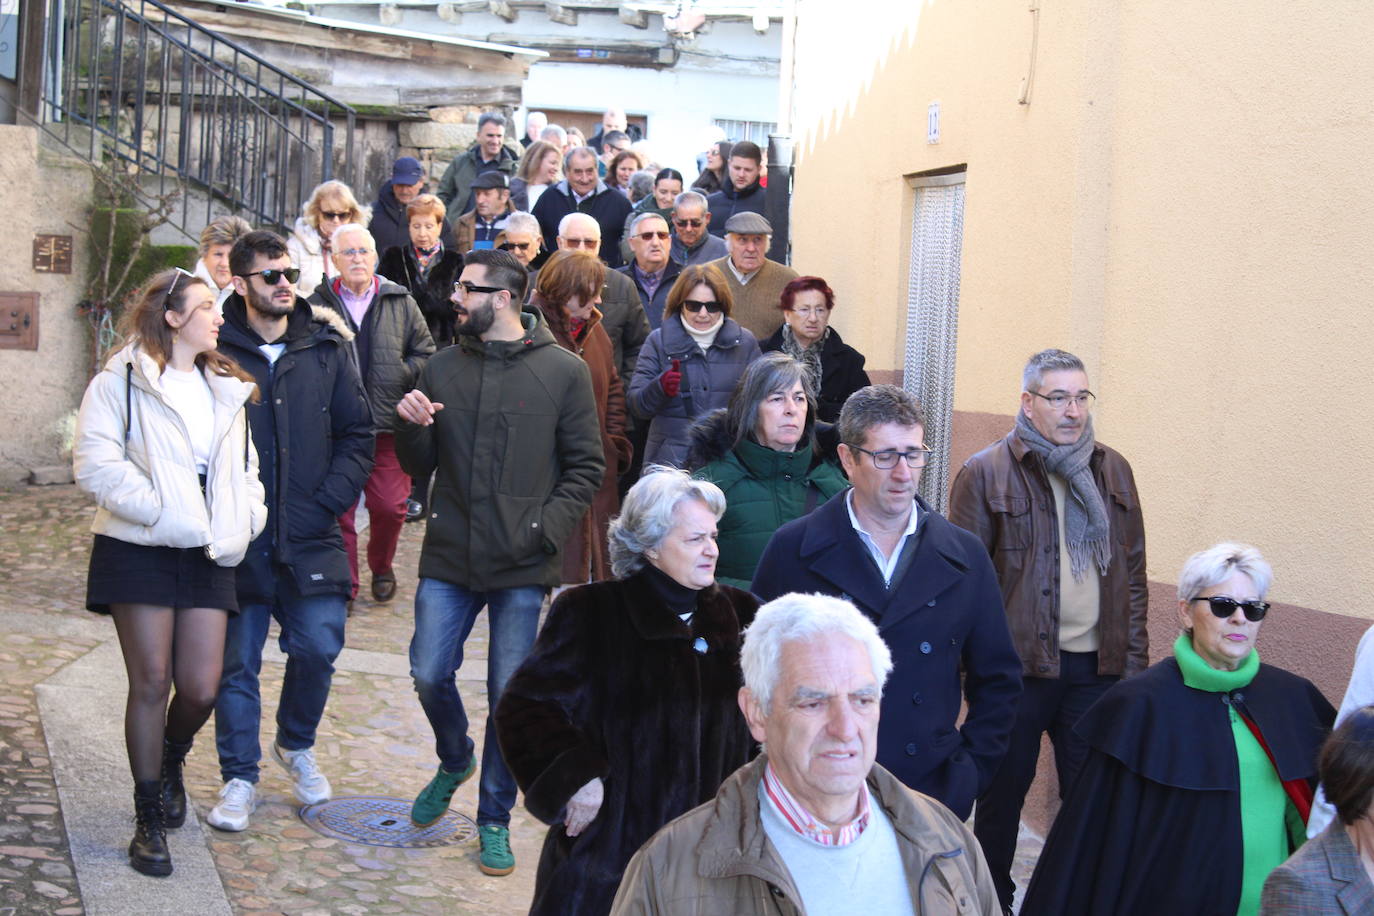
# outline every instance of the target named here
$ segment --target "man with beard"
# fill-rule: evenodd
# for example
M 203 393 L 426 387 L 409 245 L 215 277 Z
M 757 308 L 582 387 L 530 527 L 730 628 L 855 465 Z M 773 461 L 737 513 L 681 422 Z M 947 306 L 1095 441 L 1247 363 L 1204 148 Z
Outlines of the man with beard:
M 469 253 L 454 294 L 458 341 L 427 362 L 416 385 L 395 408 L 403 422 L 395 440 L 402 467 L 414 477 L 436 472 L 429 518 L 421 554 L 409 664 L 419 698 L 435 735 L 439 769 L 414 802 L 411 819 L 422 826 L 436 821 L 448 808 L 455 789 L 475 774 L 477 761 L 468 719 L 454 682 L 466 638 L 483 606 L 488 609 L 490 638 L 487 656 L 488 709 L 495 709 L 505 684 L 532 647 L 545 594 L 561 583 L 560 551 L 600 488 L 604 467 L 600 427 L 588 368 L 576 355 L 558 346 L 538 310 L 522 307 L 527 277 L 525 267 L 508 252 L 490 249 Z M 485 733 L 477 819 L 481 849 L 479 869 L 489 875 L 507 875 L 516 867 L 509 841 L 510 811 L 516 801 L 517 785 L 504 763 L 489 716 Z
M 298 271 L 292 268 L 284 240 L 268 231 L 253 231 L 239 238 L 229 255 L 234 292 L 226 300 L 218 347 L 254 376 L 261 398 L 246 408 L 269 511 L 268 526 L 252 545 L 236 572 L 240 614 L 229 616 L 223 670 L 215 716 L 218 754 L 224 785 L 207 822 L 220 830 L 243 831 L 256 805 L 256 785 L 259 779 L 261 702 L 258 676 L 268 628 L 274 616 L 281 625 L 281 644 L 288 657 L 277 715 L 277 732 L 270 755 L 293 776 L 295 798 L 305 805 L 328 800 L 332 788 L 315 763 L 312 747 L 331 685 L 334 661 L 342 647 L 351 575 L 337 518 L 356 501 L 373 464 L 372 416 L 348 342 L 353 336 L 333 312 L 313 308 L 294 292 Z
M 965 462 L 952 486 L 949 519 L 981 539 L 998 574 L 1012 637 L 1021 659 L 1024 688 L 1007 752 L 976 808 L 975 832 L 986 853 L 1003 907 L 1010 911 L 1015 887 L 1011 875 L 1022 805 L 1036 773 L 1043 733 L 1051 737 L 1061 798 L 1068 792 L 1088 754 L 1088 743 L 1074 731 L 1079 718 L 1112 684 L 1149 666 L 1147 617 L 1148 593 L 1143 517 L 1131 466 L 1121 454 L 1095 440 L 1091 411 L 1094 399 L 1082 359 L 1061 349 L 1047 349 L 1032 356 L 1024 369 L 1019 409 L 1012 431 Z

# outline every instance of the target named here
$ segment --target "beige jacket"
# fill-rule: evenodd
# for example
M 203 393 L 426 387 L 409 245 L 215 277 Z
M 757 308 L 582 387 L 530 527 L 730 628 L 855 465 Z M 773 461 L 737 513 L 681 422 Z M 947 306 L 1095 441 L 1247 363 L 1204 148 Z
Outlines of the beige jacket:
M 256 386 L 235 378 L 206 373 L 214 400 L 214 437 L 203 495 L 184 422 L 153 382 L 160 374 L 155 360 L 132 343 L 113 355 L 87 388 L 79 412 L 73 460 L 76 483 L 95 498 L 98 507 L 91 531 L 143 546 L 204 547 L 207 557 L 220 566 L 235 567 L 243 558 L 252 539 L 265 528 L 267 514 L 255 448 L 250 444 L 245 404 Z
M 631 860 L 614 902 L 611 915 L 713 916 L 727 913 L 736 916 L 804 916 L 805 911 L 790 874 L 766 834 L 759 815 L 758 789 L 767 757 L 763 755 L 734 773 L 722 786 L 714 800 L 696 808 L 666 825 Z M 896 832 L 915 911 L 920 916 L 951 914 L 1000 915 L 998 900 L 982 851 L 973 835 L 948 809 L 931 798 L 909 790 L 876 763 L 867 779 L 872 801 L 882 806 Z

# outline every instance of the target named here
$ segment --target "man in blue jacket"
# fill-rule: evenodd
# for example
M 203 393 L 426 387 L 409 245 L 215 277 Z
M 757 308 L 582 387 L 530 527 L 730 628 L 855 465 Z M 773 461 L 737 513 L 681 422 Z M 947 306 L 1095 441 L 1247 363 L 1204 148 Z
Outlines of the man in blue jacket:
M 929 452 L 923 444 L 925 420 L 919 401 L 899 387 L 881 385 L 862 388 L 848 399 L 837 422 L 840 460 L 853 486 L 809 514 L 780 527 L 766 547 L 753 582 L 753 592 L 765 602 L 790 592 L 830 594 L 850 601 L 873 620 L 893 653 L 895 667 L 884 691 L 877 761 L 910 787 L 940 800 L 961 819 L 968 818 L 975 798 L 986 788 L 1005 753 L 1021 688 L 1021 664 L 1008 632 L 998 581 L 985 547 L 970 533 L 951 524 L 915 495 Z M 963 699 L 969 711 L 962 727 L 956 728 Z
M 215 720 L 218 754 L 224 786 L 207 822 L 220 830 L 244 831 L 256 804 L 256 785 L 259 781 L 261 701 L 259 679 L 263 648 L 273 617 L 280 622 L 282 646 L 288 656 L 271 755 L 291 775 L 297 800 L 303 805 L 329 800 L 332 787 L 316 765 L 312 746 L 330 689 L 334 662 L 342 648 L 351 574 L 337 517 L 354 504 L 373 467 L 373 419 L 343 322 L 327 309 L 314 309 L 294 291 L 299 272 L 292 267 L 284 241 L 269 231 L 253 231 L 240 238 L 229 255 L 235 293 L 225 301 L 219 348 L 255 377 L 261 398 L 247 410 L 269 512 L 267 526 L 236 571 L 240 613 L 229 619 Z

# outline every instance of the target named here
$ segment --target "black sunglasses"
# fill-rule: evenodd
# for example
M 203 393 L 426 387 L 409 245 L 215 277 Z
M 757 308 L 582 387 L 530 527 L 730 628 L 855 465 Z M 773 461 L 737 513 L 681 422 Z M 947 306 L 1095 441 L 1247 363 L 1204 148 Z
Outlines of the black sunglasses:
M 1192 599 L 1194 601 L 1207 601 L 1214 616 L 1221 619 L 1230 618 L 1238 607 L 1243 609 L 1245 618 L 1251 622 L 1259 622 L 1264 618 L 1270 608 L 1270 604 L 1259 600 L 1241 601 L 1225 596 L 1211 596 Z
M 712 314 L 720 313 L 723 309 L 722 304 L 718 301 L 702 301 L 687 299 L 683 301 L 682 305 L 685 310 L 698 313 L 704 310 Z
M 276 286 L 283 275 L 289 283 L 294 284 L 299 280 L 300 269 L 292 267 L 284 269 L 275 269 L 271 268 L 239 276 L 246 278 L 250 278 L 254 276 L 260 276 L 268 286 Z

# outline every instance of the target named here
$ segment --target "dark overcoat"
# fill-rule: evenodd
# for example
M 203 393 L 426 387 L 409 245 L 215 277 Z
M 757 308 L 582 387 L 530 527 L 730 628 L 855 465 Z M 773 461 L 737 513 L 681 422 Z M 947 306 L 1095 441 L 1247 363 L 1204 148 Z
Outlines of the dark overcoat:
M 851 524 L 845 490 L 811 513 L 780 527 L 763 552 L 751 589 L 764 602 L 790 592 L 818 593 L 843 597 L 874 621 L 892 653 L 894 668 L 883 693 L 877 761 L 910 787 L 938 799 L 964 820 L 969 816 L 974 799 L 985 790 L 1003 758 L 1021 690 L 1021 664 L 1010 639 L 997 580 L 985 548 L 973 535 L 953 525 L 920 500 L 918 539 L 910 565 L 886 588 L 880 571 Z M 964 698 L 969 708 L 962 727 L 956 727 Z
M 724 779 L 749 759 L 753 743 L 738 704 L 740 631 L 752 620 L 758 602 L 748 593 L 717 584 L 700 592 L 690 627 L 659 601 L 641 573 L 622 580 L 599 582 L 568 590 L 557 598 L 529 656 L 505 687 L 494 716 L 502 753 L 524 794 L 527 810 L 550 825 L 539 864 L 531 913 L 588 916 L 608 913 L 625 868 L 636 850 L 669 821 L 714 797 Z M 564 805 L 579 788 L 598 776 L 604 781 L 604 801 L 595 818 L 579 837 L 569 839 L 562 827 Z
M 865 369 L 865 357 L 851 346 L 845 343 L 833 327 L 829 331 L 821 345 L 820 358 L 821 370 L 820 389 L 817 393 L 817 419 L 831 423 L 837 420 L 844 403 L 852 393 L 871 384 Z M 761 350 L 765 353 L 783 350 L 783 329 L 781 325 L 774 333 L 760 343 Z
M 1024 916 L 1067 916 L 1107 913 L 1127 916 L 1236 914 L 1240 900 L 1243 859 L 1239 766 L 1227 705 L 1237 693 L 1273 753 L 1281 781 L 1308 780 L 1315 786 L 1316 755 L 1334 720 L 1334 709 L 1313 684 L 1298 676 L 1263 663 L 1250 685 L 1226 695 L 1186 687 L 1176 660 L 1170 657 L 1110 688 L 1080 719 L 1075 730 L 1089 744 L 1089 754 L 1058 815 L 1039 860 L 1020 913 Z

